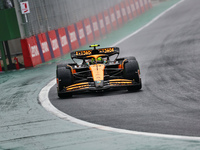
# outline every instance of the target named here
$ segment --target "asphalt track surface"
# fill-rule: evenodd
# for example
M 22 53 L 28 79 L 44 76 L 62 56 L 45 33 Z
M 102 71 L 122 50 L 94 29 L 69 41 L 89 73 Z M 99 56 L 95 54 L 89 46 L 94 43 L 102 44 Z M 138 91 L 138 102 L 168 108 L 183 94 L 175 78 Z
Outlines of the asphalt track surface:
M 101 149 L 115 150 L 199 150 L 200 146 L 199 137 L 172 136 L 135 133 L 133 134 L 122 132 L 117 132 L 109 130 L 101 130 L 98 128 L 78 124 L 70 120 L 69 117 L 58 117 L 45 109 L 39 99 L 41 91 L 51 80 L 55 79 L 55 70 L 57 61 L 68 60 L 69 55 L 35 67 L 23 70 L 6 72 L 0 73 L 0 150 L 89 150 L 103 150 Z M 115 118 L 120 119 L 120 115 L 125 113 L 125 108 L 130 107 L 127 99 L 120 100 L 119 98 L 124 98 L 131 94 L 132 112 L 140 112 L 139 117 L 142 115 L 148 115 L 153 118 L 149 113 L 153 114 L 156 121 L 156 115 L 171 116 L 180 120 L 185 119 L 186 123 L 191 122 L 191 129 L 197 125 L 197 121 L 193 122 L 195 117 L 198 118 L 199 107 L 198 106 L 198 59 L 198 39 L 199 39 L 197 26 L 199 25 L 198 8 L 199 0 L 185 0 L 168 12 L 164 17 L 168 16 L 169 21 L 172 16 L 181 24 L 177 26 L 177 38 L 172 43 L 164 42 L 167 45 L 162 47 L 177 45 L 178 48 L 183 43 L 182 49 L 175 49 L 177 53 L 180 52 L 182 57 L 178 57 L 170 61 L 178 63 L 185 62 L 185 73 L 179 72 L 179 68 L 184 69 L 179 64 L 176 72 L 173 69 L 174 66 L 170 64 L 168 70 L 162 70 L 167 73 L 174 72 L 181 75 L 176 75 L 177 83 L 170 82 L 172 89 L 166 89 L 167 85 L 156 87 L 152 82 L 155 82 L 159 79 L 153 77 L 157 73 L 151 72 L 153 74 L 151 79 L 147 76 L 150 69 L 154 68 L 155 72 L 160 69 L 151 67 L 151 62 L 155 65 L 162 67 L 162 60 L 158 59 L 161 54 L 161 44 L 156 44 L 154 39 L 158 35 L 164 37 L 158 33 L 168 30 L 169 34 L 172 32 L 169 26 L 175 22 L 161 23 L 164 26 L 153 33 L 149 29 L 155 28 L 154 25 L 161 21 L 160 19 L 151 26 L 136 35 L 138 37 L 142 37 L 145 42 L 149 36 L 153 37 L 146 44 L 138 43 L 139 39 L 134 43 L 131 41 L 135 45 L 134 53 L 141 65 L 144 87 L 142 91 L 137 93 L 129 93 L 125 91 L 112 91 L 103 95 L 85 94 L 85 98 L 94 100 L 91 104 L 83 103 L 85 99 L 80 96 L 75 97 L 69 100 L 63 100 L 64 103 L 79 101 L 79 108 L 91 108 L 97 104 L 96 99 L 105 103 L 105 105 L 99 102 L 99 108 L 103 106 L 105 110 L 112 109 L 105 106 L 110 103 L 110 98 L 115 96 L 116 100 L 112 102 L 112 107 L 119 108 Z M 168 0 L 150 10 L 146 13 L 136 18 L 132 21 L 124 25 L 124 27 L 108 35 L 107 38 L 101 40 L 101 45 L 106 46 L 116 42 L 126 35 L 136 30 L 129 31 L 135 27 L 140 28 L 146 24 L 158 15 L 179 1 L 180 0 Z M 184 21 L 176 16 L 173 15 L 180 11 L 186 17 Z M 140 55 L 139 51 L 145 50 L 142 48 L 148 48 L 145 55 Z M 178 90 L 176 101 L 171 99 Z M 184 53 L 188 55 L 187 60 L 182 60 Z M 148 31 L 153 35 L 141 36 Z M 186 83 L 188 86 L 184 92 L 180 91 L 181 88 L 185 88 Z M 161 90 L 167 90 L 168 94 L 166 93 L 161 95 Z M 171 80 L 168 76 L 164 76 L 166 81 Z M 129 49 L 122 42 L 123 49 Z M 149 120 L 145 120 L 143 124 L 153 121 Z M 188 33 L 182 37 L 181 33 Z M 163 53 L 170 58 L 171 55 Z M 122 56 L 125 56 L 125 53 L 121 52 Z M 152 94 L 156 95 L 158 98 L 153 97 Z M 187 27 L 180 31 L 183 26 Z M 84 114 L 89 118 L 88 113 Z M 108 115 L 103 112 L 99 115 L 103 114 Z M 46 100 L 46 96 L 42 97 Z M 106 101 L 105 97 L 109 98 Z M 159 122 L 154 123 L 159 125 Z M 135 122 L 134 126 L 138 125 Z M 156 88 L 150 90 L 149 88 Z M 120 35 L 119 39 L 117 35 Z M 192 73 L 187 71 L 193 71 Z
M 121 50 L 120 57 L 129 56 L 135 56 L 139 62 L 141 70 L 143 83 L 143 87 L 141 91 L 132 93 L 125 90 L 115 90 L 102 93 L 88 93 L 76 95 L 69 99 L 58 99 L 56 92 L 56 85 L 50 90 L 49 97 L 52 104 L 61 111 L 76 118 L 89 122 L 102 125 L 123 129 L 146 132 L 178 135 L 191 136 L 200 136 L 200 94 L 199 90 L 200 72 L 200 29 L 200 17 L 199 13 L 200 7 L 200 0 L 186 0 L 175 8 L 163 16 L 155 22 L 137 34 L 117 45 Z

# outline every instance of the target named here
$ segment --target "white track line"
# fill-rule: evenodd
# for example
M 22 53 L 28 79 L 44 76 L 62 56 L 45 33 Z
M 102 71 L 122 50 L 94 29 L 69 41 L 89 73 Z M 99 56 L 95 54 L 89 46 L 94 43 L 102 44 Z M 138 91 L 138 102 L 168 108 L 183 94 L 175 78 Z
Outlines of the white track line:
M 62 112 L 53 106 L 50 101 L 48 97 L 49 92 L 52 87 L 56 84 L 56 79 L 54 79 L 40 91 L 39 96 L 39 100 L 42 106 L 48 111 L 62 119 L 78 124 L 85 126 L 102 130 L 114 132 L 126 134 L 139 135 L 155 137 L 164 138 L 176 139 L 183 140 L 187 140 L 200 141 L 200 137 L 181 136 L 171 135 L 162 134 L 150 133 L 133 131 L 129 130 L 113 128 L 112 127 L 104 126 L 96 124 L 91 123 L 81 120 L 78 119 L 68 115 Z
M 54 79 L 40 91 L 39 96 L 39 100 L 42 106 L 48 111 L 52 113 L 62 119 L 75 123 L 85 126 L 91 127 L 92 128 L 96 128 L 102 130 L 115 132 L 120 133 L 137 135 L 141 135 L 154 137 L 165 138 L 175 139 L 184 140 L 191 140 L 200 141 L 200 137 L 181 136 L 175 135 L 160 134 L 154 133 L 150 133 L 133 131 L 129 130 L 121 129 L 114 128 L 91 123 L 75 118 L 64 113 L 59 110 L 52 105 L 49 99 L 48 94 L 50 90 L 56 83 L 56 79 Z M 181 1 L 171 7 L 165 11 L 155 18 L 150 22 L 146 25 L 141 28 L 135 32 L 131 34 L 123 39 L 112 45 L 113 46 L 115 46 L 136 34 L 142 30 L 150 25 L 157 20 L 166 13 L 172 9 L 185 0 L 181 0 Z

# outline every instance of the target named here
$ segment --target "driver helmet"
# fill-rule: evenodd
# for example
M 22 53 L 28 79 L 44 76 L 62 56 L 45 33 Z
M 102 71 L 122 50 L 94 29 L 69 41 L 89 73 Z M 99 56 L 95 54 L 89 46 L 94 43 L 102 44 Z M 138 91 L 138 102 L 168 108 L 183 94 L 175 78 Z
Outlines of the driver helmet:
M 95 58 L 92 58 L 91 60 L 91 64 L 95 64 Z
M 98 57 L 97 60 L 99 62 L 103 62 L 103 61 L 102 57 Z

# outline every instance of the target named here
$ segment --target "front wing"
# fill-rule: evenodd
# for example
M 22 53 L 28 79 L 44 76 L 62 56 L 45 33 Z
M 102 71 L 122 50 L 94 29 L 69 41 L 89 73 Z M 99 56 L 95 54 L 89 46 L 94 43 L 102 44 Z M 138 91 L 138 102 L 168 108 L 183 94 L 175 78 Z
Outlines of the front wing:
M 73 92 L 88 91 L 94 91 L 105 90 L 110 88 L 121 87 L 126 87 L 130 86 L 139 85 L 139 83 L 137 82 L 135 82 L 134 78 L 133 80 L 125 79 L 111 79 L 113 80 L 101 81 L 103 82 L 102 86 L 94 86 L 96 85 L 95 82 L 85 82 L 69 85 L 71 86 L 63 87 L 65 88 L 61 91 L 58 92 L 60 93 L 69 93 Z

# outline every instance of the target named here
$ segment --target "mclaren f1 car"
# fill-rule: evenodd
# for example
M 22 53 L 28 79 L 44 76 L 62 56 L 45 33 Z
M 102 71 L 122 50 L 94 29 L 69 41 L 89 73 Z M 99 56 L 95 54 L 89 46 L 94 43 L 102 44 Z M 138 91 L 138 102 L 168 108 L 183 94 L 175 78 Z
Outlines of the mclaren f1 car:
M 137 91 L 142 88 L 142 84 L 140 75 L 140 71 L 138 63 L 135 57 L 130 57 L 118 58 L 120 51 L 119 47 L 112 47 L 96 49 L 99 45 L 91 45 L 91 49 L 71 52 L 71 58 L 74 63 L 68 63 L 58 64 L 56 69 L 57 87 L 57 93 L 60 98 L 70 97 L 74 94 L 78 92 L 85 91 L 96 91 L 94 92 L 103 91 L 111 88 L 120 87 L 125 87 L 129 91 Z M 82 61 L 79 63 L 74 60 Z M 112 61 L 111 57 L 114 58 Z

